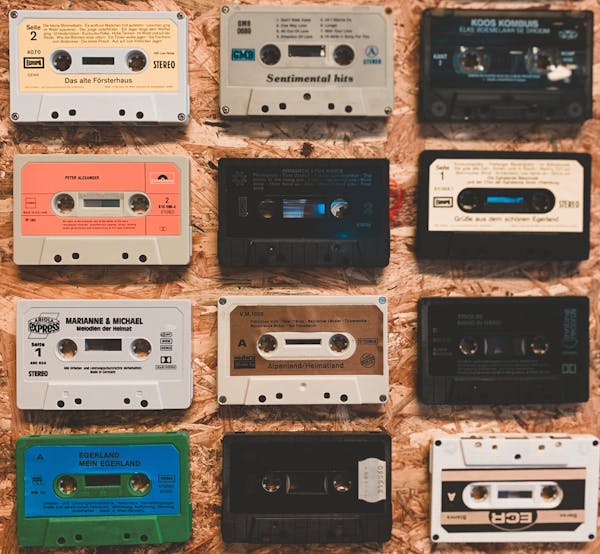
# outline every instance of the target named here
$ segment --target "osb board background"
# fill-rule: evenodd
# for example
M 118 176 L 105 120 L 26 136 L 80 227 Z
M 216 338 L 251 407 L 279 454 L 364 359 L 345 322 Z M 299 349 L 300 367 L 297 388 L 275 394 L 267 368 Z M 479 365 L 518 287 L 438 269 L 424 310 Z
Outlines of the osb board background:
M 134 549 L 130 552 L 395 552 L 428 553 L 428 442 L 434 432 L 600 432 L 600 348 L 600 199 L 598 186 L 594 187 L 591 258 L 584 263 L 480 262 L 418 262 L 414 258 L 416 159 L 424 148 L 562 151 L 584 151 L 596 154 L 593 171 L 600 175 L 600 100 L 595 104 L 595 119 L 580 125 L 419 125 L 416 120 L 418 25 L 422 8 L 434 6 L 507 7 L 564 7 L 593 9 L 600 22 L 600 3 L 596 0 L 536 3 L 458 3 L 417 0 L 389 1 L 395 12 L 396 54 L 396 99 L 394 113 L 389 120 L 334 119 L 221 121 L 217 109 L 219 3 L 208 0 L 70 1 L 2 2 L 0 66 L 0 147 L 2 154 L 0 201 L 0 358 L 0 552 L 16 553 L 14 446 L 19 435 L 186 429 L 191 435 L 193 536 L 187 544 Z M 7 13 L 9 8 L 182 10 L 188 15 L 192 120 L 186 129 L 83 127 L 16 127 L 8 121 L 8 76 Z M 189 268 L 77 268 L 63 267 L 17 268 L 12 262 L 12 156 L 17 153 L 67 153 L 168 154 L 189 155 L 192 166 L 193 231 L 194 255 Z M 195 375 L 194 404 L 184 412 L 140 413 L 23 413 L 15 407 L 15 301 L 22 298 L 191 298 L 194 303 L 193 355 Z M 221 437 L 227 431 L 312 430 L 372 430 L 382 426 L 393 434 L 393 491 L 394 523 L 392 540 L 384 545 L 337 547 L 266 547 L 222 544 L 219 529 Z M 392 177 L 404 193 L 404 201 L 392 223 L 392 262 L 385 270 L 331 269 L 222 270 L 216 262 L 217 217 L 216 162 L 225 156 L 300 157 L 389 157 Z M 380 410 L 347 407 L 263 408 L 219 408 L 216 401 L 215 378 L 217 338 L 216 299 L 224 294 L 325 294 L 383 294 L 389 297 L 391 390 L 389 403 Z M 428 295 L 556 295 L 589 294 L 592 308 L 591 327 L 592 349 L 591 400 L 580 406 L 520 406 L 477 408 L 424 407 L 415 398 L 417 298 Z M 494 546 L 435 547 L 442 552 L 579 552 L 575 545 Z M 580 550 L 600 553 L 600 540 Z M 595 93 L 598 101 L 600 69 L 596 63 Z M 116 548 L 99 548 L 96 552 L 117 552 Z

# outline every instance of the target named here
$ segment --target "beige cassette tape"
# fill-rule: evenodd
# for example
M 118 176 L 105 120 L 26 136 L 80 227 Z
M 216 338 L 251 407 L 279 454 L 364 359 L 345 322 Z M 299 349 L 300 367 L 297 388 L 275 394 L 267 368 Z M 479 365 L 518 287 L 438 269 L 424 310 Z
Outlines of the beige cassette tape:
M 387 302 L 385 297 L 370 296 L 234 296 L 220 298 L 218 309 L 218 400 L 220 404 L 381 404 L 387 401 L 389 384 L 387 354 Z
M 189 117 L 189 92 L 187 70 L 187 17 L 181 12 L 27 10 L 12 10 L 9 14 L 10 48 L 10 119 L 16 123 L 60 123 L 105 122 L 165 124 L 185 124 Z
M 186 157 L 166 156 L 57 155 L 17 155 L 14 159 L 14 262 L 20 265 L 185 265 L 189 263 L 191 252 L 191 240 L 189 182 L 189 161 Z

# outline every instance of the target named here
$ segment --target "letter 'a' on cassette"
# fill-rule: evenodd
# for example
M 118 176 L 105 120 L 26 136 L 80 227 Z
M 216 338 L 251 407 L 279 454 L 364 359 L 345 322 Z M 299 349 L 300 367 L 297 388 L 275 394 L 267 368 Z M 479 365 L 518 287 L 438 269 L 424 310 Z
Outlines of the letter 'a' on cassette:
M 595 540 L 597 534 L 598 484 L 600 460 L 600 442 L 596 436 L 580 434 L 549 434 L 509 434 L 439 435 L 432 439 L 430 451 L 431 501 L 431 541 L 443 543 L 542 542 L 546 543 L 587 542 Z
M 193 394 L 193 372 L 191 362 L 191 302 L 187 300 L 20 300 L 17 305 L 17 330 L 16 379 L 17 405 L 20 409 L 35 410 L 143 410 L 184 409 L 190 406 Z
M 35 435 L 18 438 L 16 445 L 17 536 L 18 545 L 51 548 L 69 547 L 145 545 L 187 541 L 191 534 L 192 524 L 189 478 L 189 437 L 185 431 L 161 433 L 137 433 L 82 435 Z
M 421 32 L 421 61 L 419 117 L 423 121 L 552 121 L 575 122 L 592 118 L 593 11 L 568 10 L 490 10 L 428 9 L 423 12 Z
M 220 113 L 224 116 L 359 116 L 385 117 L 392 114 L 394 103 L 393 67 L 394 63 L 393 13 L 391 8 L 379 6 L 248 6 L 229 5 L 221 7 L 220 49 Z
M 187 123 L 189 116 L 189 100 L 187 38 L 187 16 L 182 12 L 32 10 L 10 10 L 9 15 L 10 72 L 10 118 L 13 123 L 74 124 L 102 122 L 106 123 L 179 125 Z
M 218 400 L 221 405 L 350 404 L 384 404 L 389 396 L 389 373 L 387 357 L 387 301 L 385 297 L 359 296 L 235 296 L 220 298 L 218 304 L 218 356 L 217 389 Z
M 187 265 L 191 259 L 190 192 L 189 159 L 179 156 L 76 155 L 17 155 L 14 159 L 13 195 L 14 201 L 13 233 L 14 239 L 14 260 L 17 265 Z
M 221 530 L 224 541 L 274 544 L 295 543 L 337 543 L 382 542 L 390 539 L 392 522 L 391 481 L 391 437 L 385 430 L 367 433 L 351 432 L 313 432 L 229 433 L 223 437 L 223 477 Z

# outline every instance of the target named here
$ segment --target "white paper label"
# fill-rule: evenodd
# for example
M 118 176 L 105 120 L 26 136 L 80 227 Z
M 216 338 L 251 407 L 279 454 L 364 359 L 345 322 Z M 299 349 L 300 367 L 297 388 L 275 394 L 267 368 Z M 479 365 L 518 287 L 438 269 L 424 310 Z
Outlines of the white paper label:
M 375 458 L 369 458 L 358 462 L 358 498 L 366 502 L 375 503 L 386 499 L 386 462 Z
M 581 233 L 584 227 L 584 168 L 577 160 L 528 159 L 466 159 L 438 159 L 429 167 L 429 210 L 428 231 L 503 232 L 548 232 Z M 554 206 L 546 213 L 467 213 L 458 206 L 458 195 L 466 188 L 517 189 L 539 188 L 549 190 L 555 197 Z

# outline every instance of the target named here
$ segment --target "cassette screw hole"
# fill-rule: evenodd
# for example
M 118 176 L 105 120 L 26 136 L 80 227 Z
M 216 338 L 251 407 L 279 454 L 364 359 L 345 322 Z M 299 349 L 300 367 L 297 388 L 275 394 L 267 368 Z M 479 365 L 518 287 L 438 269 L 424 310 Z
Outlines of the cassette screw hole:
M 149 199 L 146 195 L 140 194 L 133 194 L 129 200 L 129 207 L 132 212 L 136 214 L 143 214 L 147 212 L 150 207 L 150 203 Z
M 594 445 L 592 446 L 598 446 L 599 442 L 598 440 L 594 440 L 592 444 Z
M 225 396 L 220 396 L 218 400 L 220 404 L 225 404 L 227 401 L 227 397 Z
M 83 538 L 84 537 L 80 534 L 76 534 L 74 537 L 76 541 L 81 541 Z
M 476 339 L 472 337 L 463 337 L 459 343 L 459 349 L 461 353 L 465 356 L 472 356 L 476 354 L 478 350 L 478 344 Z
M 437 440 L 434 442 L 435 446 L 441 446 L 442 442 L 441 440 Z
M 542 444 L 538 446 L 539 451 L 540 450 L 544 450 L 545 449 L 545 445 Z
M 265 334 L 260 337 L 259 338 L 257 343 L 258 349 L 266 353 L 274 351 L 277 347 L 277 341 L 274 336 L 269 334 Z
M 143 542 L 147 542 L 148 540 L 148 536 L 144 534 L 140 536 L 140 540 Z
M 276 393 L 276 398 L 280 400 L 283 398 L 283 394 L 281 393 Z
M 483 486 L 473 486 L 470 492 L 470 495 L 473 500 L 478 502 L 484 500 L 488 497 L 489 493 L 488 488 Z
M 349 215 L 351 210 L 350 205 L 348 201 L 342 198 L 338 198 L 331 202 L 330 210 L 331 214 L 337 219 L 343 219 Z
M 76 252 L 75 252 L 73 253 L 72 254 L 72 259 L 77 260 L 80 258 L 80 254 Z
M 71 56 L 67 51 L 63 50 L 59 50 L 52 55 L 51 62 L 54 68 L 59 71 L 64 72 L 70 68 L 72 64 L 72 60 Z
M 496 450 L 498 449 L 498 445 L 494 444 L 493 444 L 491 448 L 493 449 L 491 450 Z
M 577 102 L 571 102 L 567 107 L 567 113 L 571 118 L 576 119 L 582 116 L 583 112 L 583 108 L 581 104 Z
M 125 403 L 123 404 L 129 405 L 131 401 L 130 398 L 126 398 L 128 397 L 124 398 L 123 402 Z
M 554 500 L 558 497 L 559 493 L 559 491 L 557 487 L 552 485 L 547 485 L 549 486 L 544 486 L 541 491 L 541 496 L 544 501 L 550 501 Z
M 130 533 L 124 533 L 123 536 L 124 539 L 127 540 L 131 538 L 131 537 Z
M 145 494 L 149 490 L 151 485 L 150 480 L 147 475 L 142 473 L 138 473 L 131 476 L 129 483 L 132 490 L 138 494 Z
M 275 65 L 280 61 L 281 57 L 281 51 L 276 45 L 272 44 L 267 44 L 260 49 L 259 56 L 262 62 L 266 65 Z
M 147 358 L 150 354 L 152 350 L 151 343 L 146 339 L 142 338 L 138 338 L 133 341 L 131 345 L 131 350 L 133 354 L 136 358 L 143 359 Z
M 127 252 L 123 252 L 125 253 L 122 253 L 122 259 L 127 260 L 129 258 L 129 254 Z
M 147 61 L 145 54 L 142 51 L 135 50 L 128 53 L 127 58 L 127 65 L 132 72 L 138 72 L 144 69 L 146 65 Z
M 335 352 L 342 352 L 346 350 L 349 346 L 349 339 L 345 335 L 337 333 L 330 337 L 329 343 L 330 349 Z
M 53 111 L 51 114 L 51 117 L 54 119 L 58 119 L 59 115 L 57 111 Z
M 266 402 L 266 396 L 264 395 L 260 395 L 258 398 L 259 402 L 263 403 Z
M 433 541 L 437 541 L 439 539 L 439 535 L 435 534 L 432 537 L 432 539 Z
M 588 536 L 589 540 L 593 540 L 595 537 L 595 535 L 593 534 L 589 534 Z
M 354 51 L 349 45 L 339 45 L 334 49 L 333 56 L 335 62 L 340 65 L 343 66 L 349 65 L 353 61 L 355 56 Z
M 264 105 L 261 107 L 261 111 L 264 113 L 266 113 L 270 110 L 269 109 L 268 105 Z
M 351 113 L 353 110 L 352 106 L 348 105 L 346 105 L 345 108 L 344 107 L 346 113 Z
M 279 109 L 282 110 L 286 110 L 287 107 L 286 103 L 280 103 L 279 105 Z
M 14 19 L 18 17 L 18 12 L 15 10 L 14 10 L 10 12 L 10 17 Z
M 144 406 L 144 408 L 148 406 L 148 401 L 146 400 L 142 400 L 140 403 L 143 408 Z
M 517 460 L 521 459 L 521 455 L 519 454 L 515 454 L 514 459 Z
M 57 346 L 58 352 L 61 358 L 65 360 L 71 359 L 75 357 L 78 350 L 77 345 L 72 339 L 66 338 L 60 340 Z
M 310 93 L 306 93 L 303 95 L 303 99 L 307 101 L 311 100 L 311 95 Z
M 349 474 L 345 473 L 336 473 L 333 478 L 333 486 L 337 493 L 346 493 L 350 490 L 352 485 L 352 481 Z
M 60 408 L 63 408 L 65 404 L 64 401 L 60 400 L 57 402 L 57 406 Z
M 532 353 L 538 356 L 542 356 L 548 353 L 549 347 L 549 342 L 542 337 L 533 337 L 530 346 Z
M 279 491 L 282 485 L 282 481 L 281 477 L 275 474 L 270 473 L 264 476 L 261 480 L 261 485 L 263 489 L 266 492 L 271 494 Z
M 54 258 L 54 260 L 56 263 L 60 263 L 62 260 L 62 256 L 59 255 L 55 255 Z
M 340 397 L 341 402 L 346 402 L 348 400 L 348 396 L 346 394 L 342 394 Z
M 58 537 L 57 542 L 58 544 L 62 545 L 66 543 L 66 539 L 63 537 Z
M 329 399 L 331 395 L 330 394 L 329 392 L 325 392 L 324 395 L 323 395 L 325 399 Z
M 379 396 L 379 401 L 383 403 L 387 401 L 387 395 L 383 394 Z
M 69 111 L 68 112 L 70 116 L 75 116 L 76 114 L 76 110 L 74 109 L 69 109 Z
M 75 404 L 80 405 L 82 404 L 82 399 L 80 398 L 75 398 L 74 400 Z
M 62 193 L 57 196 L 54 201 L 55 209 L 61 213 L 68 213 L 72 211 L 75 207 L 75 203 L 74 198 L 70 194 Z
M 140 262 L 145 263 L 147 260 L 147 256 L 145 255 L 140 255 L 138 259 L 139 259 Z
M 328 105 L 328 109 L 330 110 L 334 110 L 335 108 L 335 104 L 333 103 L 329 103 Z
M 448 108 L 445 102 L 441 100 L 436 100 L 431 103 L 430 110 L 434 117 L 443 117 L 447 114 Z
M 124 109 L 120 109 L 118 113 L 121 116 L 125 116 L 126 112 L 126 110 Z
M 60 492 L 66 495 L 70 495 L 74 493 L 77 489 L 77 481 L 71 476 L 67 475 L 60 478 L 58 483 L 58 487 Z
M 144 115 L 144 114 L 142 111 L 138 111 L 136 114 L 136 118 L 139 119 L 143 119 Z

